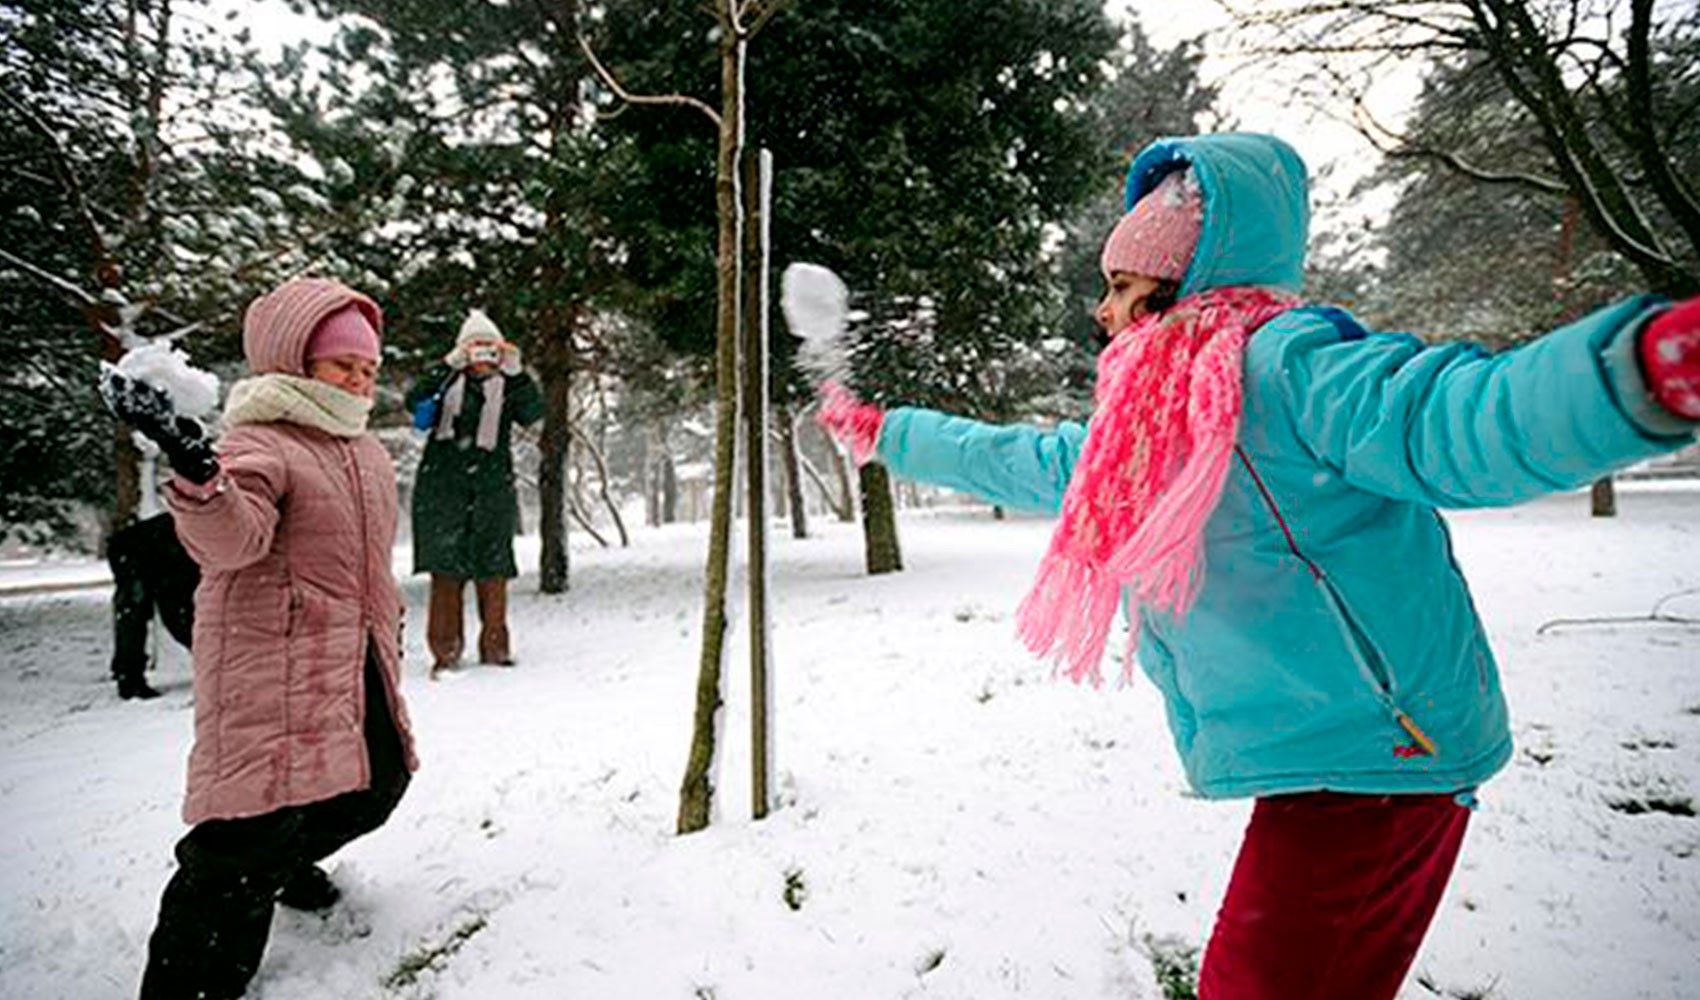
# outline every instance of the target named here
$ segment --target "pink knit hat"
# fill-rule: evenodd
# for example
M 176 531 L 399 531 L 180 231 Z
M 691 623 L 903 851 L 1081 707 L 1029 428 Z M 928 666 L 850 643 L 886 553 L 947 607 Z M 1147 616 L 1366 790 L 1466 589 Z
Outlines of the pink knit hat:
M 244 353 L 251 368 L 257 373 L 304 375 L 308 343 L 321 321 L 351 306 L 357 309 L 375 335 L 382 335 L 382 312 L 373 300 L 332 279 L 300 278 L 289 281 L 253 301 L 244 315 L 243 334 Z
M 379 336 L 360 308 L 352 304 L 337 311 L 320 321 L 309 338 L 305 351 L 305 361 L 309 364 L 317 359 L 351 355 L 377 362 L 381 360 Z
M 1169 173 L 1125 214 L 1105 241 L 1100 265 L 1106 278 L 1118 271 L 1178 282 L 1184 280 L 1200 235 L 1203 212 L 1201 192 L 1190 168 Z

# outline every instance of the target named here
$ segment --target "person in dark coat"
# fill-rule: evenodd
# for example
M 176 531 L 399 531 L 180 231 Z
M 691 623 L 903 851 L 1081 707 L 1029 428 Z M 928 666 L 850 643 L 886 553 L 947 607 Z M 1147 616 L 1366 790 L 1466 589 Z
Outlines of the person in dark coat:
M 107 544 L 107 556 L 114 580 L 113 608 L 114 646 L 110 669 L 121 699 L 154 699 L 161 693 L 146 683 L 145 672 L 152 664 L 147 644 L 149 628 L 156 611 L 170 636 L 186 648 L 190 648 L 194 617 L 194 593 L 200 578 L 199 568 L 176 535 L 173 519 L 167 512 L 137 521 L 113 533 Z
M 454 348 L 416 383 L 405 398 L 417 426 L 431 434 L 416 476 L 412 505 L 414 572 L 432 575 L 426 638 L 433 658 L 432 677 L 459 664 L 464 646 L 463 612 L 465 583 L 473 580 L 480 620 L 479 663 L 508 666 L 513 664 L 506 618 L 506 581 L 518 575 L 512 543 L 517 528 L 518 506 L 510 448 L 513 424 L 532 425 L 544 415 L 544 404 L 536 381 L 522 369 L 520 351 L 481 310 L 472 310 L 462 324 Z

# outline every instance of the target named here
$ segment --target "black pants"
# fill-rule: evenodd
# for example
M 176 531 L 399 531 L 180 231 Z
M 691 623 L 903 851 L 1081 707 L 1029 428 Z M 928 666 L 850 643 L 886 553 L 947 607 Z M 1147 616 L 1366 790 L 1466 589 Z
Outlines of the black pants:
M 114 533 L 108 540 L 107 556 L 113 575 L 114 650 L 111 665 L 112 676 L 119 681 L 140 682 L 149 663 L 147 647 L 148 627 L 157 610 L 170 635 L 187 649 L 191 644 L 194 614 L 194 593 L 199 581 L 199 569 L 175 534 L 173 519 L 166 513 L 137 522 Z
M 158 921 L 149 942 L 149 957 L 141 988 L 141 1000 L 232 1000 L 242 995 L 258 967 L 267 941 L 276 893 L 291 873 L 325 858 L 353 840 L 383 825 L 399 802 L 410 781 L 399 736 L 375 662 L 369 658 L 365 668 L 366 702 L 365 736 L 373 777 L 369 788 L 251 818 L 205 821 L 195 826 L 175 846 L 179 867 L 163 891 Z

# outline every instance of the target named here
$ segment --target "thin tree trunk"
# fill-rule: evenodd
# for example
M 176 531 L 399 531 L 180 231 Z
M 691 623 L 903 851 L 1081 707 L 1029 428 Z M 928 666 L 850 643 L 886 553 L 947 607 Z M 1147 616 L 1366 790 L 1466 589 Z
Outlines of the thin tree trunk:
M 571 328 L 551 298 L 546 297 L 540 315 L 541 350 L 538 367 L 545 404 L 543 428 L 539 440 L 539 531 L 541 538 L 539 589 L 546 594 L 565 593 L 569 586 L 570 559 L 568 546 L 566 476 L 571 437 Z M 558 270 L 558 265 L 550 264 L 545 269 L 545 289 L 551 285 L 547 275 Z
M 617 506 L 609 492 L 607 466 L 601 449 L 581 434 L 577 438 L 588 452 L 596 466 L 598 478 L 598 497 L 609 513 L 620 539 L 621 548 L 629 547 L 629 536 Z
M 1593 517 L 1616 517 L 1616 506 L 1614 481 L 1608 476 L 1594 482 L 1591 489 L 1591 512 Z
M 597 543 L 602 548 L 609 548 L 610 544 L 607 539 L 598 532 L 583 510 L 579 501 L 575 500 L 568 504 L 568 510 L 572 520 L 576 521 Z
M 678 522 L 679 484 L 676 467 L 669 452 L 664 448 L 660 456 L 661 494 L 661 519 L 663 524 L 672 524 Z
M 135 522 L 142 495 L 141 472 L 141 455 L 135 445 L 129 425 L 115 421 L 112 442 L 114 467 L 114 500 L 107 526 L 107 536 Z M 116 324 L 117 318 L 112 307 L 103 303 L 100 308 L 88 310 L 98 344 L 99 357 L 114 364 L 123 356 L 125 348 L 107 328 L 106 323 Z
M 897 532 L 890 477 L 884 466 L 876 462 L 871 462 L 861 467 L 859 475 L 864 516 L 865 565 L 868 575 L 874 575 L 899 571 L 903 568 Z
M 742 222 L 742 397 L 748 532 L 748 551 L 746 568 L 751 686 L 752 818 L 764 819 L 769 809 L 769 776 L 771 763 L 769 733 L 770 675 L 768 654 L 767 577 L 767 499 L 768 331 L 766 319 L 765 182 L 770 173 L 767 154 L 754 148 L 741 150 L 743 216 Z
M 567 469 L 574 424 L 571 390 L 575 364 L 575 334 L 581 321 L 580 305 L 568 297 L 567 262 L 559 253 L 545 252 L 539 275 L 539 346 L 538 369 L 546 409 L 539 443 L 540 545 L 539 590 L 549 595 L 568 591 L 570 570 L 568 527 Z M 550 111 L 549 134 L 551 141 L 572 132 L 578 113 L 576 79 L 568 79 Z M 558 236 L 569 223 L 570 215 L 564 202 L 565 194 L 557 189 L 545 203 L 544 247 L 571 246 L 571 242 Z M 569 30 L 577 22 L 578 0 L 563 0 L 558 17 Z
M 739 282 L 738 264 L 739 210 L 736 172 L 743 135 L 741 82 L 743 49 L 732 7 L 734 0 L 717 0 L 717 17 L 721 33 L 721 111 L 716 182 L 718 222 L 717 258 L 718 280 L 717 310 L 715 475 L 709 550 L 705 576 L 705 596 L 692 738 L 682 786 L 676 828 L 680 835 L 707 828 L 712 818 L 714 764 L 717 751 L 719 713 L 723 705 L 722 681 L 727 621 L 726 609 L 737 425 Z
M 850 497 L 835 494 L 824 481 L 811 462 L 800 451 L 797 455 L 798 464 L 816 488 L 822 498 L 824 504 L 839 521 L 848 523 L 854 519 L 854 504 Z
M 855 495 L 850 483 L 849 458 L 843 451 L 834 444 L 831 450 L 834 471 L 839 485 L 839 495 L 844 498 L 843 506 L 836 508 L 840 522 L 849 523 L 855 521 L 855 504 L 853 499 Z
M 653 428 L 646 428 L 644 433 L 640 435 L 638 444 L 640 457 L 639 468 L 641 473 L 640 480 L 644 499 L 645 521 L 646 527 L 654 528 L 660 525 L 660 509 L 658 484 L 659 468 L 656 460 L 655 435 Z
M 795 429 L 795 416 L 787 404 L 779 404 L 777 409 L 781 463 L 785 485 L 793 537 L 797 539 L 808 538 L 806 505 L 800 480 L 799 457 Z

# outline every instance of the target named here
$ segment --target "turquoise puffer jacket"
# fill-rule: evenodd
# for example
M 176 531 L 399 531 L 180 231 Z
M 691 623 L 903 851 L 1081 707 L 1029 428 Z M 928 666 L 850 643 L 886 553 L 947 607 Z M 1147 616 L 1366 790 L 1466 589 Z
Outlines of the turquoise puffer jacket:
M 1205 583 L 1188 615 L 1142 614 L 1138 659 L 1165 699 L 1170 728 L 1193 788 L 1207 798 L 1322 790 L 1364 793 L 1448 792 L 1475 787 L 1506 764 L 1512 746 L 1497 668 L 1438 509 L 1503 505 L 1586 484 L 1613 469 L 1691 443 L 1697 425 L 1667 415 L 1647 394 L 1634 360 L 1635 337 L 1661 302 L 1643 296 L 1612 305 L 1516 350 L 1492 356 L 1462 343 L 1428 347 L 1408 335 L 1365 334 L 1343 310 L 1313 307 L 1290 309 L 1258 330 L 1247 345 L 1240 452 L 1205 534 Z M 1205 196 L 1204 230 L 1182 294 L 1240 283 L 1296 289 L 1302 273 L 1307 194 L 1303 165 L 1286 145 L 1268 136 L 1234 135 L 1165 140 L 1142 152 L 1129 172 L 1129 205 L 1179 162 L 1193 164 Z M 994 426 L 921 409 L 894 409 L 884 419 L 878 456 L 895 474 L 962 490 L 1010 507 L 1056 513 L 1086 435 L 1085 426 Z

